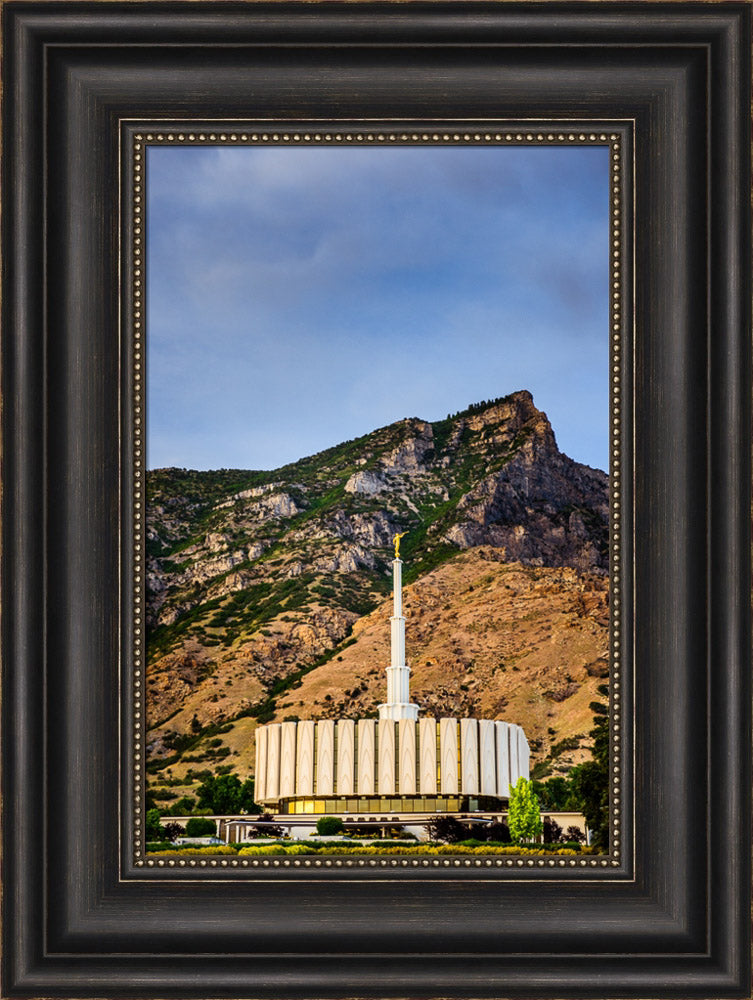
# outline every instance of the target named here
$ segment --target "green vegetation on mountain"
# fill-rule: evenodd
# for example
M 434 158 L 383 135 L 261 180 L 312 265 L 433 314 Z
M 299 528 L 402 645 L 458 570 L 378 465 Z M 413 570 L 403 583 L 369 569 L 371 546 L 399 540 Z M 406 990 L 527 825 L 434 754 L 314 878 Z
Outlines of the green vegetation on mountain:
M 607 565 L 608 513 L 606 475 L 561 455 L 546 416 L 536 409 L 527 391 L 474 405 L 433 423 L 411 417 L 272 471 L 159 469 L 147 474 L 148 770 L 161 780 L 186 772 L 187 763 L 248 777 L 253 727 L 279 715 L 291 693 L 339 662 L 355 639 L 354 628 L 389 594 L 393 534 L 407 531 L 401 546 L 406 587 L 471 549 L 490 546 L 500 561 L 535 567 L 571 567 L 581 573 L 603 573 Z M 347 689 L 365 691 L 374 671 L 365 668 Z M 328 706 L 339 705 L 343 697 L 333 689 Z M 222 748 L 209 744 L 224 726 Z M 287 713 L 305 718 L 306 705 Z

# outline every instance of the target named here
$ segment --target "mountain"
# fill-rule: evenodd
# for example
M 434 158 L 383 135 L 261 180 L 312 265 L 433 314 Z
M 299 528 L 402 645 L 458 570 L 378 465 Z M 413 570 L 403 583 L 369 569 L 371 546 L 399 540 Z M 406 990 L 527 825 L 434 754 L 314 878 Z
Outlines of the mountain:
M 564 714 L 558 706 L 590 699 L 606 662 L 606 572 L 608 557 L 608 494 L 606 474 L 570 460 L 558 450 L 552 427 L 524 390 L 431 423 L 411 417 L 272 472 L 156 470 L 147 475 L 149 771 L 181 776 L 193 764 L 248 773 L 254 725 L 291 714 L 306 718 L 341 712 L 370 713 L 384 696 L 387 631 L 382 605 L 390 591 L 391 536 L 403 530 L 404 581 L 417 618 L 407 641 L 414 676 L 412 695 L 427 712 L 472 711 L 515 720 L 536 729 L 534 759 L 544 760 L 556 740 L 572 740 L 590 729 L 588 700 L 563 727 L 540 722 Z M 534 696 L 546 706 L 542 716 L 524 707 Z M 430 600 L 433 586 L 445 596 Z
M 608 617 L 607 578 L 599 572 L 580 573 L 572 568 L 533 567 L 503 561 L 500 550 L 484 545 L 459 554 L 404 589 L 404 607 L 411 674 L 411 699 L 419 705 L 421 714 L 438 717 L 458 714 L 488 718 L 505 718 L 523 725 L 537 760 L 545 760 L 555 749 L 556 766 L 575 763 L 588 755 L 571 753 L 590 744 L 587 735 L 591 725 L 590 702 L 598 699 L 597 689 L 608 673 Z M 301 718 L 375 717 L 385 692 L 385 666 L 390 662 L 389 625 L 392 603 L 390 598 L 354 624 L 350 643 L 342 646 L 337 656 L 301 677 L 277 699 L 273 721 Z

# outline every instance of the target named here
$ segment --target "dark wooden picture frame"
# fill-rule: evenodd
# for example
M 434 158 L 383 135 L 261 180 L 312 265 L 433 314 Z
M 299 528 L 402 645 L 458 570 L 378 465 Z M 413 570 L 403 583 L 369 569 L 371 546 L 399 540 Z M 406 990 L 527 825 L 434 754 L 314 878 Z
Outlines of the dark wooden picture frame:
M 4 4 L 3 392 L 3 996 L 363 997 L 747 997 L 750 993 L 750 416 L 750 6 L 746 4 L 407 3 L 403 4 L 48 3 L 19 1 Z M 135 869 L 124 846 L 134 818 L 120 780 L 135 750 L 124 686 L 131 675 L 137 618 L 130 598 L 138 581 L 133 515 L 142 498 L 132 487 L 135 354 L 125 345 L 122 290 L 131 278 L 120 244 L 122 126 L 152 120 L 396 122 L 579 120 L 629 123 L 634 137 L 635 293 L 620 425 L 624 479 L 619 500 L 626 573 L 620 651 L 636 665 L 632 723 L 636 758 L 621 771 L 634 789 L 630 864 L 572 873 L 458 867 L 389 869 L 348 866 L 258 871 Z

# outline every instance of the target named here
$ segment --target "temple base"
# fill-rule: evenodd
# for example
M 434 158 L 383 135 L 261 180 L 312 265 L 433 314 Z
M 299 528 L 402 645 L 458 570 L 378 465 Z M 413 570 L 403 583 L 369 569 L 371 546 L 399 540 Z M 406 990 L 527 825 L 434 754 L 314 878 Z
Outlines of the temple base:
M 408 703 L 387 703 L 378 705 L 379 719 L 389 719 L 395 721 L 406 719 L 417 721 L 419 708 L 416 704 Z

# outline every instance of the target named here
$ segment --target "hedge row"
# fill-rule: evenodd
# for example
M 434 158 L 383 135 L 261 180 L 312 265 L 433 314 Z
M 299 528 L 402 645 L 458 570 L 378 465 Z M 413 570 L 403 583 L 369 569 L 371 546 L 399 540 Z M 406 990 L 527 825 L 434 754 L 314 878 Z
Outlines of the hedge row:
M 569 848 L 542 848 L 494 847 L 483 846 L 473 847 L 458 845 L 375 845 L 329 846 L 317 849 L 303 844 L 271 844 L 267 845 L 249 845 L 238 850 L 230 845 L 192 848 L 187 850 L 167 849 L 149 852 L 150 856 L 221 855 L 255 856 L 326 855 L 513 855 L 522 856 L 550 855 L 568 856 L 600 853 L 596 848 L 585 847 L 580 850 Z
M 336 846 L 317 851 L 303 845 L 278 845 L 251 845 L 240 849 L 238 853 L 242 856 L 305 854 L 352 855 L 516 855 L 532 856 L 537 855 L 576 855 L 598 853 L 595 849 L 587 848 L 580 850 L 569 848 L 550 849 L 540 848 L 499 847 L 451 845 L 422 845 L 412 846 L 372 845 Z
M 178 847 L 168 849 L 152 851 L 146 851 L 151 856 L 186 856 L 187 854 L 212 855 L 230 855 L 234 856 L 238 853 L 236 849 L 228 845 L 216 845 L 212 846 L 189 848 L 182 850 Z

